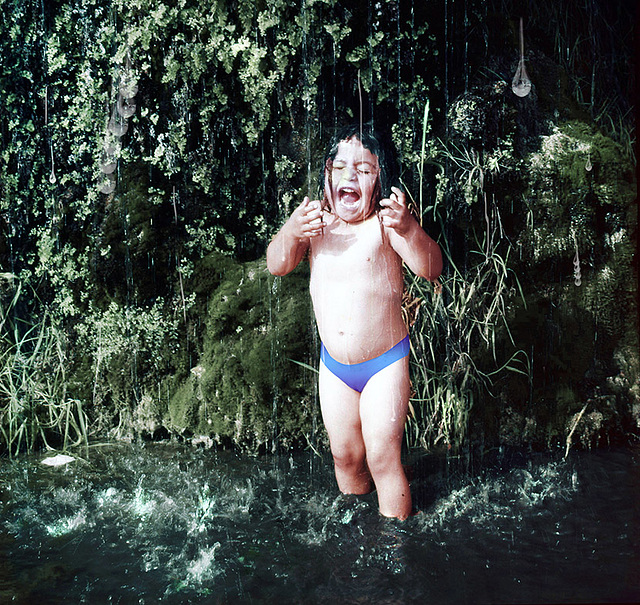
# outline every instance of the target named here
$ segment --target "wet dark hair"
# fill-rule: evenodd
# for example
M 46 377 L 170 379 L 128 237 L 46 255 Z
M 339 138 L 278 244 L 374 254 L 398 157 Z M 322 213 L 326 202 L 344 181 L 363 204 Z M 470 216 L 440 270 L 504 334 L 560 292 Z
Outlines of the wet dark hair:
M 319 176 L 318 184 L 320 197 L 324 199 L 325 174 L 328 161 L 336 158 L 339 143 L 355 138 L 378 159 L 379 171 L 378 182 L 373 194 L 375 204 L 390 194 L 390 187 L 395 184 L 397 177 L 397 171 L 395 163 L 395 157 L 390 145 L 386 139 L 381 133 L 376 131 L 371 123 L 366 123 L 361 125 L 356 123 L 340 128 L 333 136 L 329 142 Z

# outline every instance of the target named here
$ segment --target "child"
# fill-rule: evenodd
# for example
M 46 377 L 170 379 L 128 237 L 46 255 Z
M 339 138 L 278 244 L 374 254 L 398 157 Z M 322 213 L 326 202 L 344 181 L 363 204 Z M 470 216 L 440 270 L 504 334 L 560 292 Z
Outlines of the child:
M 401 446 L 410 393 L 409 368 L 409 339 L 401 311 L 403 288 L 403 261 L 419 276 L 433 281 L 441 274 L 442 260 L 439 245 L 424 232 L 407 208 L 404 193 L 394 186 L 384 199 L 388 167 L 382 147 L 374 134 L 355 126 L 340 132 L 327 155 L 324 167 L 324 198 L 321 202 L 304 199 L 273 239 L 267 250 L 267 267 L 273 275 L 284 275 L 293 270 L 308 252 L 311 267 L 310 292 L 322 344 L 319 374 L 319 392 L 322 415 L 329 437 L 338 485 L 343 494 L 366 494 L 376 487 L 380 514 L 406 520 L 412 509 L 409 485 L 401 464 Z

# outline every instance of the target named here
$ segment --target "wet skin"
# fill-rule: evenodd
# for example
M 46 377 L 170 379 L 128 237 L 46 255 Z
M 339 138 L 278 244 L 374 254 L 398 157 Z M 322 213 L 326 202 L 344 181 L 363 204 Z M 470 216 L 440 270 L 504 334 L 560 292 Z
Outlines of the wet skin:
M 390 196 L 376 203 L 379 179 L 378 159 L 356 137 L 339 143 L 337 155 L 325 165 L 325 199 L 311 201 L 305 198 L 270 244 L 267 253 L 268 268 L 274 274 L 283 275 L 293 270 L 308 252 L 311 266 L 310 290 L 320 336 L 329 354 L 340 363 L 353 364 L 375 358 L 396 345 L 407 333 L 402 317 L 403 261 L 418 275 L 433 280 L 441 273 L 442 261 L 439 247 L 422 229 L 407 208 L 404 192 L 394 187 Z M 400 452 L 409 396 L 408 357 L 390 364 L 371 377 L 361 394 L 353 390 L 320 363 L 319 388 L 322 413 L 329 436 L 338 486 L 344 493 L 363 494 L 376 487 L 381 515 L 403 519 L 411 513 L 411 497 L 408 483 L 401 465 Z

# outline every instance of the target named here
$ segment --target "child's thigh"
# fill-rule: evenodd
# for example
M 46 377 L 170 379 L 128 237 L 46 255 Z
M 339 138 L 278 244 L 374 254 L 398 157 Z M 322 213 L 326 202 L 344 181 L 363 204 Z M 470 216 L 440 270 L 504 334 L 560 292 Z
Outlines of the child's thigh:
M 322 416 L 332 445 L 336 445 L 341 441 L 347 442 L 355 438 L 361 440 L 361 423 L 359 409 L 360 394 L 349 387 L 340 379 L 336 376 L 321 362 L 319 369 L 319 393 Z
M 384 368 L 370 378 L 361 395 L 360 412 L 363 436 L 367 447 L 378 444 L 401 446 L 408 408 L 410 389 L 408 357 L 404 357 Z

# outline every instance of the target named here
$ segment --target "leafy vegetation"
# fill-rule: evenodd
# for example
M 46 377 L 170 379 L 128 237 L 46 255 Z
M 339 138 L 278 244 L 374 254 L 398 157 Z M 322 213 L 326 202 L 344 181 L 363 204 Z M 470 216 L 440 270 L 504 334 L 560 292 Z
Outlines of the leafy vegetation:
M 32 451 L 43 446 L 50 449 L 60 448 L 65 449 L 83 444 L 88 445 L 88 421 L 81 401 L 73 398 L 68 393 L 68 379 L 65 368 L 66 358 L 63 333 L 46 312 L 36 324 L 26 325 L 16 317 L 16 309 L 21 303 L 23 287 L 12 274 L 4 274 L 0 276 L 4 304 L 0 307 L 0 444 L 11 457 L 23 449 Z
M 271 281 L 260 261 L 269 238 L 303 195 L 315 193 L 322 150 L 334 128 L 348 121 L 370 120 L 389 133 L 398 150 L 402 180 L 426 229 L 439 238 L 449 260 L 438 291 L 408 277 L 407 309 L 413 320 L 414 416 L 409 430 L 413 444 L 461 443 L 471 428 L 490 440 L 565 443 L 567 423 L 588 401 L 604 415 L 598 431 L 586 428 L 589 408 L 570 429 L 574 443 L 592 444 L 607 435 L 635 431 L 640 418 L 634 305 L 636 267 L 631 263 L 636 225 L 631 45 L 634 3 L 598 1 L 579 7 L 569 1 L 536 3 L 525 17 L 526 63 L 534 87 L 526 98 L 513 96 L 509 85 L 518 62 L 519 3 L 507 1 L 341 3 L 336 0 L 174 0 L 62 0 L 55 2 L 1 0 L 0 49 L 0 267 L 22 287 L 19 306 L 8 293 L 2 306 L 4 393 L 37 393 L 29 401 L 51 401 L 52 420 L 43 421 L 42 406 L 8 394 L 2 419 L 5 450 L 12 452 L 53 439 L 69 445 L 90 432 L 122 438 L 176 434 L 259 449 L 314 440 L 316 425 L 313 380 L 305 365 L 315 365 L 313 322 L 306 308 L 304 278 Z M 109 122 L 122 95 L 135 104 L 126 132 L 116 136 Z M 40 386 L 43 368 L 49 368 L 46 396 Z M 58 433 L 62 417 L 71 419 L 68 432 Z M 603 412 L 605 394 L 616 401 Z M 576 267 L 580 269 L 581 286 L 573 284 Z M 102 184 L 115 177 L 113 192 Z

